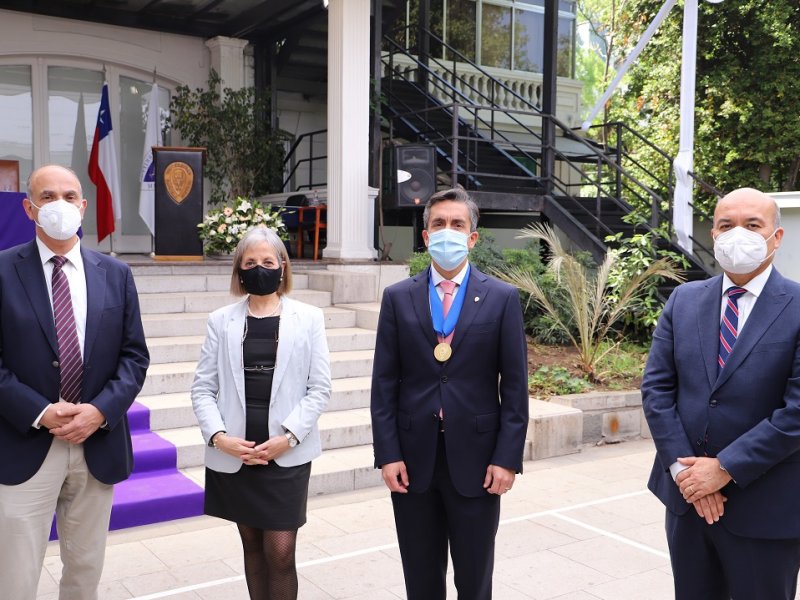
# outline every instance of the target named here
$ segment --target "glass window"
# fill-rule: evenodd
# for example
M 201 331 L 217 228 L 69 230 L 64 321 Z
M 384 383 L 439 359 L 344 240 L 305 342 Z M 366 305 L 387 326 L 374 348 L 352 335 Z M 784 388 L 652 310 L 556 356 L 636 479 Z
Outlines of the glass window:
M 447 43 L 462 55 L 471 61 L 475 62 L 476 40 L 476 0 L 447 0 L 447 10 L 446 39 Z M 448 54 L 445 58 L 451 61 L 454 57 Z
M 571 18 L 560 18 L 558 22 L 557 60 L 557 75 L 564 77 L 573 77 L 574 71 L 574 40 L 575 20 Z
M 480 60 L 482 65 L 510 69 L 511 67 L 511 25 L 512 9 L 507 7 L 483 4 L 482 8 L 481 37 L 481 56 Z
M 3 124 L 0 128 L 0 159 L 19 161 L 20 190 L 24 189 L 25 183 L 32 169 L 33 159 L 33 114 L 32 105 L 31 70 L 29 66 L 0 66 L 0 112 L 3 116 Z
M 95 207 L 96 189 L 88 176 L 88 161 L 95 130 L 103 82 L 103 72 L 76 68 L 52 66 L 48 68 L 48 96 L 49 162 L 70 166 L 79 178 L 84 195 L 89 204 L 84 216 L 83 227 L 85 232 L 96 233 L 96 212 Z M 112 125 L 116 127 L 116 117 L 112 115 Z
M 120 137 L 120 162 L 121 166 L 120 183 L 122 198 L 122 208 L 124 216 L 121 223 L 122 233 L 149 235 L 149 230 L 139 216 L 138 207 L 141 186 L 140 179 L 144 147 L 146 123 L 152 87 L 152 83 L 124 76 L 119 76 L 121 112 L 113 127 L 118 128 Z M 169 145 L 167 138 L 163 136 L 165 122 L 168 112 L 170 97 L 168 90 L 159 86 L 158 104 L 164 145 Z
M 542 73 L 543 64 L 544 15 L 538 12 L 515 10 L 514 51 L 514 69 Z

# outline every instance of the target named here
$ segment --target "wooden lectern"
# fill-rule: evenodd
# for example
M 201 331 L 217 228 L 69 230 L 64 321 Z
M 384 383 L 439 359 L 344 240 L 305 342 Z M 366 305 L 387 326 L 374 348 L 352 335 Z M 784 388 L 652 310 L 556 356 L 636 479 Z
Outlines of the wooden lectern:
M 13 160 L 0 160 L 0 192 L 19 192 L 19 161 Z
M 152 147 L 155 166 L 155 260 L 202 260 L 203 256 L 202 242 L 198 235 L 198 225 L 203 219 L 203 169 L 206 153 L 206 148 L 170 147 Z

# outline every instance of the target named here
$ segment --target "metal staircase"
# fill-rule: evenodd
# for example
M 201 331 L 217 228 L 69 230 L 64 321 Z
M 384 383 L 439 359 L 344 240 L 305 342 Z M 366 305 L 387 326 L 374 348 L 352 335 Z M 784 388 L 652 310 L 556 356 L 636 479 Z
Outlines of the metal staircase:
M 673 188 L 672 162 L 669 156 L 631 128 L 621 123 L 599 125 L 601 142 L 590 139 L 559 121 L 555 116 L 542 113 L 533 102 L 482 69 L 428 30 L 430 44 L 444 48 L 447 61 L 431 56 L 423 60 L 406 50 L 392 33 L 384 37 L 382 93 L 382 114 L 392 143 L 424 143 L 434 146 L 440 178 L 472 191 L 482 209 L 538 211 L 599 261 L 614 243 L 613 236 L 628 237 L 635 233 L 651 233 L 658 248 L 668 249 L 683 257 L 688 265 L 684 273 L 689 280 L 704 279 L 712 273 L 704 263 L 672 242 L 671 203 Z M 547 147 L 540 128 L 548 120 L 556 130 L 556 147 Z M 551 174 L 542 173 L 542 153 L 546 148 L 554 153 L 556 166 Z M 713 266 L 713 254 L 698 241 L 694 239 L 695 252 L 707 254 Z M 640 159 L 643 152 L 657 157 L 649 170 Z M 519 108 L 511 110 L 500 105 L 499 97 Z M 475 71 L 490 85 L 473 83 Z

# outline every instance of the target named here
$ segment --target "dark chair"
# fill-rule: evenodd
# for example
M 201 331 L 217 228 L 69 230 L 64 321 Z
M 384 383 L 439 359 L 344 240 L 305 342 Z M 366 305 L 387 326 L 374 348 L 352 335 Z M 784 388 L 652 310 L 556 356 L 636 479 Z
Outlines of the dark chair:
M 302 256 L 302 230 L 300 212 L 297 207 L 308 206 L 308 197 L 304 194 L 295 194 L 287 198 L 285 204 L 285 208 L 281 215 L 284 224 L 288 233 L 296 236 L 298 249 L 297 256 Z M 287 249 L 292 256 L 293 254 L 291 251 L 292 245 L 287 243 Z
M 313 244 L 313 261 L 319 260 L 319 250 L 320 242 L 325 243 L 327 227 L 327 204 L 314 204 L 303 210 L 300 225 L 301 228 L 308 232 L 309 242 Z

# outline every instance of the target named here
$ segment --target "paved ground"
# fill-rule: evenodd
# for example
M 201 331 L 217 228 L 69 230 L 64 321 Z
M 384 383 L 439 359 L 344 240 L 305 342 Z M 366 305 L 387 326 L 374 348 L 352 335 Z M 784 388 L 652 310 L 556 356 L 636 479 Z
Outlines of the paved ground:
M 664 508 L 644 487 L 655 450 L 648 439 L 584 449 L 580 454 L 526 463 L 524 475 L 518 477 L 513 491 L 503 498 L 494 583 L 495 600 L 551 599 L 566 600 L 667 600 L 673 598 L 670 569 L 663 529 Z M 202 517 L 110 533 L 100 600 L 206 599 L 247 600 L 241 554 L 236 527 L 217 519 Z M 297 554 L 301 600 L 396 600 L 405 596 L 388 492 L 380 487 L 364 491 L 310 498 L 308 524 L 299 531 Z M 38 600 L 55 600 L 60 564 L 56 542 L 49 547 L 39 591 Z M 457 598 L 451 582 L 450 598 Z

